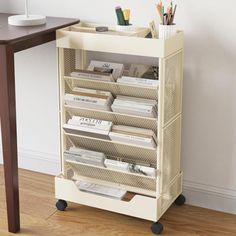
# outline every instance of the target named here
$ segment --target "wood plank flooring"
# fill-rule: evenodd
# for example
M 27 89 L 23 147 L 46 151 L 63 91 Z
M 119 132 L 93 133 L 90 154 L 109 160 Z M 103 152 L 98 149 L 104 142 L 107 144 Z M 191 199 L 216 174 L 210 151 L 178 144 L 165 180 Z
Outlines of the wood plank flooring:
M 22 231 L 17 235 L 24 236 L 115 236 L 148 236 L 153 235 L 150 230 L 151 222 L 109 212 L 88 207 L 70 203 L 66 212 L 59 212 L 55 209 L 54 188 L 54 177 L 24 170 L 20 170 L 20 191 L 21 213 L 21 221 Z M 236 236 L 236 216 L 187 205 L 180 207 L 173 205 L 166 213 L 161 220 L 165 228 L 162 236 Z M 3 169 L 0 165 L 0 236 L 7 236 L 14 235 L 7 232 L 5 193 L 3 174 Z

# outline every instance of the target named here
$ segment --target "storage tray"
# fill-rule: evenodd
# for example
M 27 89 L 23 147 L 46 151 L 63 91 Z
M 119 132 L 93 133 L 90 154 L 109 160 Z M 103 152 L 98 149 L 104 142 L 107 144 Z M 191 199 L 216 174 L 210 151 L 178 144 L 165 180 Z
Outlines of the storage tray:
M 106 153 L 107 155 L 126 158 L 130 157 L 129 158 L 136 162 L 140 162 L 139 161 L 154 165 L 155 167 L 157 164 L 157 153 L 156 148 L 152 148 L 132 145 L 130 145 L 109 140 L 95 138 L 87 136 L 77 135 L 68 133 L 64 133 L 70 140 L 74 145 L 74 146 L 90 150 Z
M 114 199 L 107 197 L 89 193 L 80 191 L 76 185 L 74 181 L 65 179 L 61 176 L 55 178 L 55 190 L 56 198 L 61 199 L 72 202 L 89 206 L 119 213 L 136 217 L 153 221 L 157 221 L 157 207 L 158 199 L 156 198 L 140 195 L 136 194 L 129 202 Z
M 136 35 L 121 35 L 103 34 L 86 30 L 80 28 L 80 25 L 64 28 L 57 31 L 57 47 L 62 48 L 70 48 L 94 51 L 131 55 L 144 56 L 156 58 L 162 58 L 167 56 L 183 48 L 183 33 L 179 31 L 175 36 L 165 40 L 161 39 L 157 39 L 140 37 L 140 35 L 134 36 Z
M 95 166 L 81 163 L 77 163 L 73 161 L 71 161 L 65 160 L 66 163 L 73 169 L 77 176 L 82 176 L 97 179 L 106 181 L 114 183 L 121 184 L 124 186 L 127 185 L 126 189 L 130 191 L 132 191 L 128 189 L 128 186 L 151 191 L 156 191 L 156 177 L 152 177 L 146 176 L 139 174 L 131 173 L 117 170 L 113 170 L 108 168 Z
M 142 86 L 126 85 L 115 82 L 100 81 L 88 79 L 69 77 L 71 76 L 64 76 L 65 80 L 71 89 L 71 90 L 75 87 L 85 88 L 98 90 L 109 91 L 114 95 L 121 95 L 135 97 L 150 99 L 157 100 L 158 98 L 158 88 L 153 88 Z
M 150 129 L 154 131 L 155 132 L 157 132 L 157 119 L 155 118 L 151 118 L 131 115 L 118 113 L 110 111 L 97 110 L 86 108 L 78 107 L 74 107 L 66 105 L 64 107 L 66 114 L 68 114 L 67 120 L 73 116 L 79 116 L 86 117 L 103 120 L 110 121 L 111 121 L 116 125 L 123 125 L 136 127 L 141 128 Z
M 91 33 L 98 34 L 113 35 L 126 36 L 145 37 L 150 31 L 150 29 L 148 28 L 142 27 L 138 27 L 132 26 L 134 27 L 129 27 L 129 30 L 117 30 L 116 27 L 112 26 L 106 26 L 108 27 L 108 31 L 104 32 L 98 32 L 96 31 L 96 27 L 102 26 L 101 25 L 94 23 L 85 22 L 81 22 L 77 24 L 69 27 L 70 31 L 78 32 Z

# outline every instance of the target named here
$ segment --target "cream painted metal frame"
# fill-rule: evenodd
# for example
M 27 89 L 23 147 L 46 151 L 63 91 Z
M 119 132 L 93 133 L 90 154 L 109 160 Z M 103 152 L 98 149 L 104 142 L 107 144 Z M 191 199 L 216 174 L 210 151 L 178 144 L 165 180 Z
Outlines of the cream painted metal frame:
M 169 207 L 182 192 L 182 173 L 180 169 L 182 102 L 183 60 L 183 32 L 179 32 L 174 36 L 166 40 L 144 38 L 149 29 L 141 28 L 137 34 L 123 35 L 116 35 L 102 34 L 83 29 L 80 24 L 57 31 L 57 41 L 59 65 L 60 100 L 61 134 L 61 161 L 62 173 L 55 180 L 55 193 L 57 199 L 73 202 L 157 222 Z M 158 89 L 121 85 L 111 82 L 101 82 L 75 78 L 70 77 L 70 73 L 75 69 L 75 49 L 80 51 L 80 67 L 85 68 L 86 51 L 91 51 L 150 57 L 158 59 L 159 63 L 159 75 L 160 85 Z M 158 100 L 158 118 L 148 118 L 106 111 L 102 111 L 84 108 L 79 109 L 74 107 L 64 105 L 64 93 L 72 90 L 73 86 L 111 91 L 115 95 L 120 94 Z M 157 132 L 158 142 L 157 148 L 150 148 L 132 145 L 95 138 L 65 133 L 62 127 L 73 114 L 112 121 L 115 124 L 120 124 L 152 129 Z M 97 168 L 86 164 L 70 163 L 64 160 L 63 153 L 69 146 L 76 146 L 102 152 L 110 156 L 119 157 L 123 160 L 140 162 L 152 164 L 158 169 L 156 178 L 102 168 Z M 72 169 L 76 179 L 89 180 L 96 183 L 124 188 L 137 194 L 128 202 L 79 191 L 71 177 Z

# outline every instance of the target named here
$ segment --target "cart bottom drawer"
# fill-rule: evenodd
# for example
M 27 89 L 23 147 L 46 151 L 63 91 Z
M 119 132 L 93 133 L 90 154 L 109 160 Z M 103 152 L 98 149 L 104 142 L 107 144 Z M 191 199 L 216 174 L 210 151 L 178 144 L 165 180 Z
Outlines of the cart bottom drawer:
M 60 199 L 97 208 L 106 210 L 135 217 L 144 219 L 156 222 L 158 220 L 157 215 L 157 207 L 158 199 L 146 196 L 136 194 L 129 202 L 98 195 L 85 192 L 79 190 L 74 181 L 63 178 L 63 176 L 59 176 L 55 178 L 55 195 L 57 199 Z

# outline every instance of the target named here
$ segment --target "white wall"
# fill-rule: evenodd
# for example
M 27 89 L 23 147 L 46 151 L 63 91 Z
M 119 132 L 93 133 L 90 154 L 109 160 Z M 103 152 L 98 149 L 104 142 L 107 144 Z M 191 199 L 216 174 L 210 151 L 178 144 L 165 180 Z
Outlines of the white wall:
M 185 32 L 185 68 L 183 110 L 183 130 L 182 153 L 184 176 L 184 191 L 188 199 L 188 203 L 205 207 L 236 213 L 236 128 L 236 46 L 235 42 L 236 34 L 236 28 L 234 24 L 236 17 L 234 11 L 236 4 L 234 0 L 224 0 L 224 7 L 227 11 L 222 11 L 221 4 L 215 5 L 216 1 L 194 0 L 176 0 L 178 7 L 176 22 Z M 57 85 L 55 43 L 48 44 L 16 54 L 17 105 L 20 166 L 53 174 L 59 170 L 59 136 L 57 109 Z M 79 18 L 83 20 L 116 24 L 114 9 L 116 5 L 132 8 L 132 20 L 135 25 L 147 25 L 151 18 L 157 18 L 154 6 L 156 1 L 146 0 L 131 0 L 127 1 L 103 0 L 99 1 L 85 0 L 50 0 L 30 0 L 32 13 L 39 13 L 47 15 Z M 22 13 L 23 9 L 23 0 L 5 0 L 9 5 L 12 12 Z
M 1 1 L 0 4 L 0 12 L 3 13 L 8 12 L 9 8 L 9 4 L 8 1 L 3 1 L 5 2 Z

